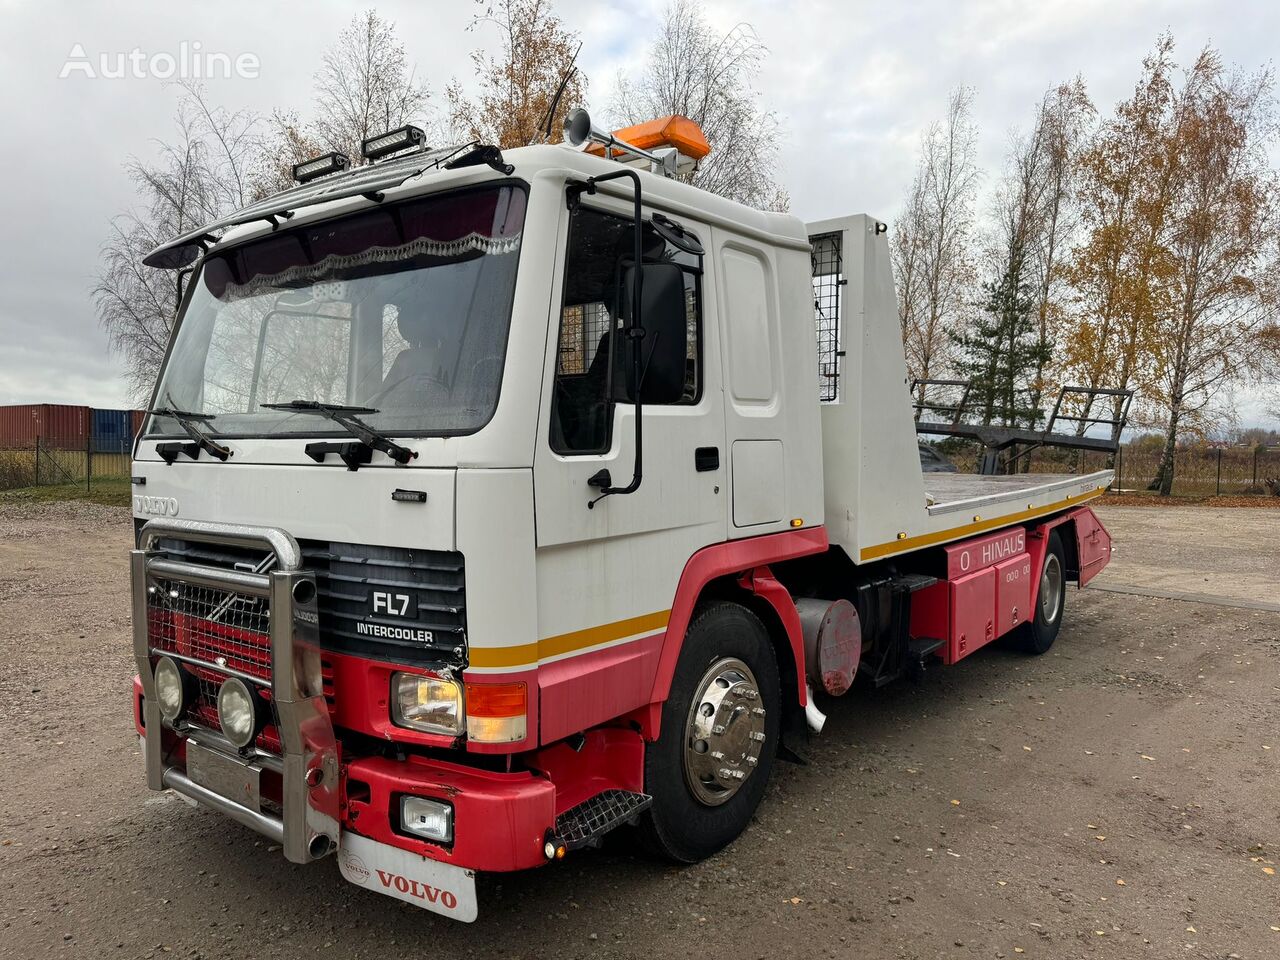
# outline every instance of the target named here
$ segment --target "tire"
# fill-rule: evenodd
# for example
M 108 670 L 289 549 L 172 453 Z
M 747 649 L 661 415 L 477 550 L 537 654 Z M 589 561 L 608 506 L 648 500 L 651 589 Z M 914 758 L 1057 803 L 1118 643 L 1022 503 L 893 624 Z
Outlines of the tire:
M 640 828 L 641 842 L 653 853 L 676 862 L 694 863 L 712 855 L 734 840 L 749 823 L 765 791 L 779 742 L 782 705 L 776 656 L 764 625 L 753 612 L 733 602 L 716 602 L 696 610 L 684 640 L 667 701 L 663 704 L 660 737 L 645 749 L 645 788 L 654 801 Z
M 1058 531 L 1054 530 L 1050 534 L 1040 578 L 1034 610 L 1034 617 L 1015 632 L 1013 646 L 1028 654 L 1041 656 L 1053 646 L 1061 627 L 1065 607 L 1066 585 L 1065 553 Z

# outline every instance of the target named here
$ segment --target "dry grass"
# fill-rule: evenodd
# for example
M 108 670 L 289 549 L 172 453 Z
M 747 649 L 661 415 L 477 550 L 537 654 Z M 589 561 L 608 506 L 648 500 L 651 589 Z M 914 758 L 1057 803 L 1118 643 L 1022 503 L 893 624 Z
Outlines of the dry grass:
M 24 451 L 7 451 L 0 451 L 0 490 L 4 490 L 31 485 L 35 482 L 35 463 L 32 455 Z
M 131 485 L 128 479 L 112 478 L 95 480 L 87 490 L 85 483 L 31 486 L 0 491 L 0 505 L 11 503 L 47 503 L 67 501 L 85 501 L 110 506 L 128 506 L 131 499 Z

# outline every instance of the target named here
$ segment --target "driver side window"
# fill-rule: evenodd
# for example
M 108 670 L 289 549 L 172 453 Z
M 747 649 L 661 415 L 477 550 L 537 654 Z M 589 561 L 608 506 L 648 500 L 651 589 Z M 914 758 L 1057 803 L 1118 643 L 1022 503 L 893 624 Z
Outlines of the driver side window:
M 633 220 L 578 206 L 571 215 L 550 427 L 551 449 L 562 455 L 604 454 L 610 447 L 613 404 L 623 386 L 612 381 L 618 379 L 628 342 L 624 334 L 624 273 L 634 260 Z M 686 375 L 684 392 L 675 404 L 697 404 L 701 393 L 701 259 L 677 249 L 645 225 L 644 262 L 674 262 L 683 273 L 686 320 Z

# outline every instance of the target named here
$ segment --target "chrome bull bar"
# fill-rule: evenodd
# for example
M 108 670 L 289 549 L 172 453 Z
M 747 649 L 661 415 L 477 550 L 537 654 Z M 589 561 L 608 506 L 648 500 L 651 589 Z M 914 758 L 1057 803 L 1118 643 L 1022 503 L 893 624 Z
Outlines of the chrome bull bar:
M 295 539 L 282 529 L 156 518 L 143 526 L 138 549 L 131 552 L 133 632 L 135 657 L 144 694 L 145 756 L 148 787 L 154 790 L 170 789 L 223 813 L 280 843 L 287 860 L 305 864 L 336 850 L 339 840 L 339 773 L 336 741 L 323 693 L 318 627 L 317 593 L 313 574 L 301 569 L 301 553 Z M 279 770 L 282 781 L 282 816 L 254 809 L 195 782 L 182 769 L 171 765 L 164 751 L 163 723 L 156 698 L 148 620 L 148 588 L 154 576 L 268 599 L 270 604 L 271 688 L 282 751 L 280 759 L 237 753 L 216 734 L 202 736 L 198 729 L 174 731 L 241 763 Z M 169 560 L 154 550 L 155 540 L 166 537 L 219 545 L 270 549 L 276 556 L 275 568 L 263 574 Z

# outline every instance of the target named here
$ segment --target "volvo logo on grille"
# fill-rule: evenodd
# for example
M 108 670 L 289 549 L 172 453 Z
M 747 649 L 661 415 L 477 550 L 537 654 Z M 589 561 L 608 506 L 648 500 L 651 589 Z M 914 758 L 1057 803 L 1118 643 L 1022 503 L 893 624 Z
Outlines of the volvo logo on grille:
M 176 498 L 168 497 L 144 496 L 133 496 L 133 509 L 136 514 L 145 514 L 166 517 L 177 517 L 179 513 L 179 505 Z

